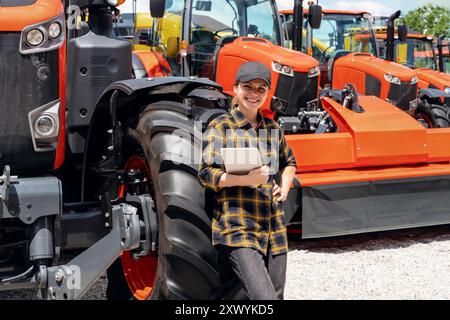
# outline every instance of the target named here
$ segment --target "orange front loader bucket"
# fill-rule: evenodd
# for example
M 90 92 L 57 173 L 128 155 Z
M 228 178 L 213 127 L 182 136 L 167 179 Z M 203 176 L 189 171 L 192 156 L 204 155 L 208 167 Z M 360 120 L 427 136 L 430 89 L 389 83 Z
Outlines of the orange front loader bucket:
M 300 185 L 301 210 L 304 238 L 336 235 L 450 223 L 450 128 L 426 129 L 409 115 L 391 104 L 371 96 L 362 96 L 358 99 L 365 112 L 356 113 L 328 98 L 322 98 L 323 105 L 338 126 L 338 133 L 313 134 L 309 135 L 286 135 L 286 139 L 295 154 L 298 164 L 296 176 Z

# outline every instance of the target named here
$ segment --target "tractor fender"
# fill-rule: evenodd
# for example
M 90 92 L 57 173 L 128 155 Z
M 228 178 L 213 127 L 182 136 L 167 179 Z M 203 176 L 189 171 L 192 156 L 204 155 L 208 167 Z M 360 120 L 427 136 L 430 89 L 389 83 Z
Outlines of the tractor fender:
M 419 97 L 422 98 L 437 99 L 442 97 L 446 98 L 450 98 L 450 94 L 446 93 L 442 90 L 433 88 L 425 88 L 423 89 L 419 89 L 418 94 L 419 92 Z
M 102 158 L 108 158 L 112 157 L 111 152 L 116 152 L 121 146 L 121 142 L 115 135 L 115 129 L 118 123 L 137 123 L 138 118 L 140 113 L 151 103 L 166 99 L 170 96 L 170 100 L 182 102 L 186 96 L 191 95 L 200 88 L 204 87 L 213 88 L 221 91 L 222 87 L 217 83 L 205 78 L 187 77 L 159 77 L 155 78 L 146 78 L 125 80 L 114 82 L 105 89 L 99 98 L 90 121 L 83 160 L 82 179 L 82 200 L 87 192 L 85 187 L 88 186 L 93 178 L 92 173 L 92 168 L 94 164 L 102 160 Z

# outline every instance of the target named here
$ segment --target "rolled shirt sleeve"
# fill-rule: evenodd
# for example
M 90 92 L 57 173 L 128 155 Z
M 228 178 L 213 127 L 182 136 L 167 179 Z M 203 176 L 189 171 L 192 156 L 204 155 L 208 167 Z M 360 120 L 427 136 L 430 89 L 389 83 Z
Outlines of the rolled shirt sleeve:
M 199 180 L 204 187 L 209 188 L 216 192 L 219 190 L 219 181 L 222 175 L 225 171 L 224 170 L 222 158 L 220 152 L 220 148 L 224 146 L 223 130 L 213 120 L 203 135 L 202 142 L 202 156 L 198 174 Z

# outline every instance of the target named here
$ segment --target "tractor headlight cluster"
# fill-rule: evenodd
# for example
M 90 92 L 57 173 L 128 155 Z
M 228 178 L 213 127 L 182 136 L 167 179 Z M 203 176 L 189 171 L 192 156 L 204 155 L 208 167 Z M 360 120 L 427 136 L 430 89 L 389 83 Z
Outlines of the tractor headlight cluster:
M 27 43 L 32 46 L 39 46 L 44 40 L 44 34 L 42 30 L 35 28 L 36 29 L 32 29 L 27 33 L 26 38 Z
M 390 74 L 384 74 L 384 77 L 386 81 L 396 84 L 400 85 L 401 83 L 401 81 L 399 77 L 393 76 Z
M 320 68 L 319 66 L 315 66 L 315 67 L 310 69 L 308 73 L 308 78 L 310 78 L 318 76 L 320 73 Z
M 58 38 L 61 34 L 62 29 L 60 24 L 57 22 L 53 22 L 49 27 L 48 33 L 49 33 L 50 38 L 54 39 Z
M 278 73 L 284 74 L 288 76 L 294 76 L 294 71 L 292 67 L 282 64 L 278 62 L 272 62 L 272 70 Z
M 28 115 L 28 119 L 31 133 L 34 150 L 37 152 L 51 151 L 56 149 L 58 141 L 60 126 L 59 120 L 60 104 L 60 100 L 58 99 L 31 111 Z
M 450 94 L 450 87 L 445 87 L 444 92 L 448 94 Z
M 57 122 L 52 115 L 43 113 L 45 114 L 40 115 L 35 119 L 34 124 L 34 129 L 37 134 L 41 136 L 49 136 L 54 133 L 57 129 Z
M 64 42 L 64 15 L 62 14 L 54 18 L 44 22 L 27 26 L 22 30 L 19 50 L 21 54 L 26 54 L 42 52 L 53 50 L 59 48 Z
M 415 76 L 411 78 L 411 84 L 415 84 L 418 83 L 418 78 L 419 77 Z

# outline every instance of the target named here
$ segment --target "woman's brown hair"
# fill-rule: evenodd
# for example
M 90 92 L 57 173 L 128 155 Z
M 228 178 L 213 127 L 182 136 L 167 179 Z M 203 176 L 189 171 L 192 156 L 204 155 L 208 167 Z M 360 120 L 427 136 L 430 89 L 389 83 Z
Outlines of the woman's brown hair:
M 235 96 L 233 96 L 231 103 L 231 109 L 232 109 L 238 106 L 239 104 L 239 100 L 236 94 Z M 236 86 L 240 83 L 238 82 L 237 82 L 233 85 Z

